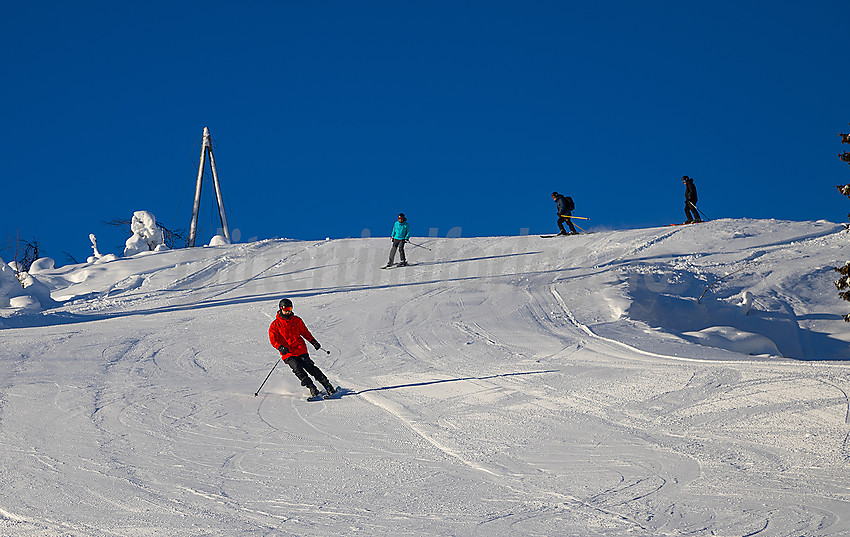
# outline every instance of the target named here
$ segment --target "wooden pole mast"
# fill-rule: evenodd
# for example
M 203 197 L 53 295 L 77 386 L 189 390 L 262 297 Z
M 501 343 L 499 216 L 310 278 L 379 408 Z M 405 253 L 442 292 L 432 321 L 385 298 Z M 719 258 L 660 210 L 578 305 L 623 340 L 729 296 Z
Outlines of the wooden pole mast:
M 205 162 L 207 155 L 209 157 L 221 224 L 225 239 L 230 243 L 231 239 L 226 217 L 224 204 L 212 148 L 210 133 L 208 128 L 204 126 L 203 139 L 196 185 L 192 219 L 190 227 L 188 246 L 194 248 L 197 235 L 197 228 L 201 197 L 202 184 Z

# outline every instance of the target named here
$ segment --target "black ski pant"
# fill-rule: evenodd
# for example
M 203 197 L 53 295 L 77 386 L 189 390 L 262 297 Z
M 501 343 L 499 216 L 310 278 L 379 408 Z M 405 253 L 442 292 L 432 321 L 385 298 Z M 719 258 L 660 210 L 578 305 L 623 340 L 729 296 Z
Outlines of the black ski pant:
M 697 221 L 701 221 L 701 219 L 696 206 L 689 201 L 686 201 L 684 209 L 686 217 L 687 222 Z
M 557 222 L 557 224 L 561 233 L 566 233 L 563 223 L 566 222 L 570 229 L 572 233 L 577 233 L 577 232 L 570 218 L 568 218 L 572 215 L 559 215 Z
M 308 375 L 308 373 L 314 377 L 321 385 L 326 387 L 329 385 L 329 381 L 322 371 L 316 366 L 307 353 L 297 356 L 293 356 L 286 359 L 285 362 L 290 367 L 297 378 L 301 381 L 301 385 L 308 388 L 315 385 Z
M 389 256 L 389 260 L 388 264 L 393 264 L 395 259 L 396 251 L 398 251 L 402 263 L 406 262 L 406 258 L 405 254 L 404 247 L 406 240 L 392 238 L 392 245 Z

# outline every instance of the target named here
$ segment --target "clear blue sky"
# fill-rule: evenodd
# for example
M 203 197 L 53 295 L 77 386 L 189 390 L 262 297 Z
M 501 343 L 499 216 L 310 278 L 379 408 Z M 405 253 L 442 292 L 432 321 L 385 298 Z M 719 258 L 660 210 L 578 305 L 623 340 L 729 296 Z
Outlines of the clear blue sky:
M 120 254 L 130 231 L 113 229 L 101 222 L 148 209 L 167 227 L 188 229 L 203 126 L 210 127 L 230 225 L 243 239 L 281 237 L 307 239 L 388 235 L 398 211 L 407 213 L 415 237 L 460 226 L 463 236 L 555 232 L 553 190 L 573 196 L 580 214 L 601 228 L 629 228 L 683 221 L 683 174 L 695 177 L 702 210 L 711 218 L 738 217 L 845 220 L 850 204 L 833 186 L 850 181 L 850 169 L 835 157 L 843 148 L 838 133 L 850 130 L 849 1 L 790 2 L 562 1 L 308 1 L 296 2 L 14 2 L 4 6 L 0 27 L 2 54 L 0 165 L 4 195 L 0 217 L 2 240 L 17 230 L 62 265 L 67 251 L 81 261 L 90 253 L 88 233 L 98 234 L 101 250 Z M 211 183 L 205 184 L 200 238 L 208 241 L 214 220 Z

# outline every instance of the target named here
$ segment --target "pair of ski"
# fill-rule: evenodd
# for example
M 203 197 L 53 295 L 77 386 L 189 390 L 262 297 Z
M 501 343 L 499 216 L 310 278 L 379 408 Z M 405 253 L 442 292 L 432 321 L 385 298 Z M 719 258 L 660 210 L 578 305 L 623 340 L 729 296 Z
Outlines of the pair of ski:
M 332 399 L 338 398 L 342 396 L 341 387 L 337 386 L 333 394 L 326 393 L 328 391 L 321 392 L 315 396 L 308 396 L 306 399 L 311 402 L 316 401 Z
M 679 223 L 667 224 L 668 228 L 670 226 L 679 226 L 695 224 L 702 223 L 706 222 L 706 220 L 702 220 L 700 221 L 687 222 Z
M 383 269 L 390 269 L 408 266 L 413 266 L 416 264 L 414 263 L 392 263 L 394 264 L 389 264 L 382 267 L 380 268 Z
M 570 233 L 564 234 L 558 233 L 560 234 L 544 235 L 540 235 L 541 238 L 550 238 L 559 237 L 563 236 L 563 237 L 581 234 L 583 233 Z M 584 232 L 585 235 L 588 232 Z

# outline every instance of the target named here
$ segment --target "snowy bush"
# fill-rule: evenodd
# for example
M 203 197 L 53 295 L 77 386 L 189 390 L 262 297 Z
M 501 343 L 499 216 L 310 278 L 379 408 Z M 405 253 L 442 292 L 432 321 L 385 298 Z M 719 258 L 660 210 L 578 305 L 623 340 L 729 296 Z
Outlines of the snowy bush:
M 16 270 L 11 267 L 0 258 L 0 307 L 6 308 L 11 307 L 10 300 L 16 297 L 21 296 L 26 294 L 17 277 Z
M 29 273 L 20 273 L 19 278 L 24 287 L 24 290 L 26 294 L 34 299 L 43 307 L 53 307 L 58 304 L 51 297 L 49 288 L 43 283 L 39 281 Z
M 12 255 L 12 260 L 8 265 L 18 274 L 28 271 L 32 263 L 39 259 L 39 246 L 37 241 L 28 241 L 23 239 L 17 231 L 14 237 L 10 235 L 8 241 L 6 248 Z
M 57 304 L 51 297 L 48 287 L 26 272 L 18 272 L 9 264 L 0 259 L 0 307 L 5 308 L 28 309 L 40 309 L 44 307 L 51 307 Z M 42 266 L 50 265 L 53 260 L 42 262 Z
M 89 237 L 90 241 L 92 244 L 93 255 L 88 258 L 86 262 L 93 263 L 102 258 L 103 256 L 99 251 L 97 247 L 97 240 L 95 234 L 90 234 Z
M 131 256 L 142 252 L 155 251 L 160 251 L 168 248 L 164 244 L 162 232 L 156 224 L 156 220 L 153 214 L 147 211 L 135 211 L 131 223 L 131 230 L 133 234 L 125 243 L 124 257 Z
M 87 262 L 91 264 L 105 263 L 119 259 L 115 254 L 101 254 L 97 247 L 97 240 L 95 234 L 90 234 L 89 237 L 92 244 L 93 254 L 87 258 Z

